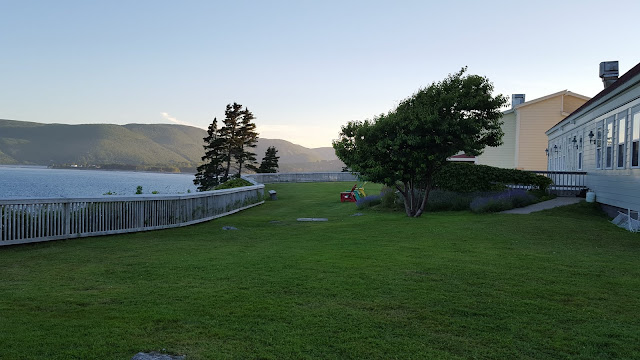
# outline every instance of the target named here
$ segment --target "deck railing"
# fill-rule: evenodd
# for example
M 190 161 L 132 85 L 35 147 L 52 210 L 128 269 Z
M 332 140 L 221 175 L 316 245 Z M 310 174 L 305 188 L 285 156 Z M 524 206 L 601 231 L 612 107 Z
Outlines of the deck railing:
M 586 188 L 585 182 L 587 173 L 579 171 L 529 171 L 538 175 L 542 175 L 550 178 L 554 183 L 548 187 L 547 191 L 554 194 L 562 196 L 569 196 L 576 195 Z
M 97 198 L 65 198 L 0 200 L 0 246 L 63 239 L 144 231 L 184 226 L 206 221 L 237 212 L 264 203 L 264 184 L 257 184 L 240 188 L 211 191 L 185 195 L 162 195 L 144 196 L 140 195 L 122 196 L 105 196 Z

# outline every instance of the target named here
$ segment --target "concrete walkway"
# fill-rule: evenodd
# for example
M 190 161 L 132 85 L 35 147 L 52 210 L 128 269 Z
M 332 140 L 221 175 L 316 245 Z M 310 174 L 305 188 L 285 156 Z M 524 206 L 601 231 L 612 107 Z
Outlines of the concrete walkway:
M 577 203 L 585 200 L 586 199 L 575 197 L 556 197 L 556 198 L 546 201 L 530 205 L 525 207 L 512 209 L 511 210 L 503 211 L 500 213 L 511 214 L 528 214 L 534 212 L 550 209 L 556 207 L 569 205 Z

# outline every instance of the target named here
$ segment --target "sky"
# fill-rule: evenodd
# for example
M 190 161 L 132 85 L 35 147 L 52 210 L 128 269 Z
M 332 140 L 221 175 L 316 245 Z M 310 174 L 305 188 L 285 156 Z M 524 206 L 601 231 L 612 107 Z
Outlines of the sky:
M 467 65 L 469 73 L 485 76 L 495 85 L 495 94 L 525 93 L 527 101 L 566 89 L 591 98 L 604 88 L 597 72 L 600 61 L 619 60 L 620 76 L 640 61 L 635 14 L 640 13 L 640 1 L 463 1 L 353 0 L 281 1 L 109 0 L 77 1 L 63 0 L 0 0 L 0 119 L 69 124 L 104 123 L 174 123 L 206 128 L 214 118 L 223 119 L 226 104 L 237 102 L 253 112 L 260 137 L 284 139 L 307 147 L 329 147 L 347 121 L 369 119 L 393 109 L 401 100 Z

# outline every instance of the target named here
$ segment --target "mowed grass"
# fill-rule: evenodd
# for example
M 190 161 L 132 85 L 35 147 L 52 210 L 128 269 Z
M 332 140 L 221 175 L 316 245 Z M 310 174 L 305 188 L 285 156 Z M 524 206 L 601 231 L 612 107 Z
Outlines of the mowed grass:
M 428 213 L 415 220 L 402 214 L 357 209 L 353 203 L 339 203 L 339 192 L 351 187 L 352 183 L 268 184 L 266 190 L 276 189 L 279 199 L 240 213 L 194 226 L 170 230 L 63 241 L 0 248 L 0 359 L 128 359 L 141 350 L 187 355 L 187 359 L 467 359 L 471 358 L 540 359 L 640 359 L 640 237 L 610 224 L 594 207 L 582 204 L 526 215 L 478 215 L 467 212 Z M 298 217 L 327 217 L 329 222 L 296 222 Z M 224 231 L 222 226 L 234 226 L 240 230 Z M 380 189 L 368 186 L 369 193 Z

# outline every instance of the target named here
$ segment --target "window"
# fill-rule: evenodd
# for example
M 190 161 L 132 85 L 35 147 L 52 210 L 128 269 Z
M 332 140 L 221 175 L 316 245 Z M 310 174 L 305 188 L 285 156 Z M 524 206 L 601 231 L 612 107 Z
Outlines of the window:
M 602 122 L 599 122 L 598 125 L 596 132 L 596 168 L 598 169 L 602 169 Z
M 617 144 L 616 152 L 617 158 L 617 168 L 625 168 L 625 158 L 626 150 L 625 146 L 626 136 L 626 111 L 617 115 L 617 136 L 616 140 Z
M 579 136 L 579 139 L 576 145 L 577 147 L 578 152 L 577 153 L 577 170 L 582 170 L 583 164 L 582 166 L 583 158 L 583 137 L 581 133 Z
M 631 156 L 631 167 L 638 167 L 639 163 L 640 137 L 640 106 L 637 106 L 632 109 L 632 118 L 631 143 L 632 147 Z
M 567 152 L 569 151 L 569 147 L 566 145 L 570 144 L 570 138 L 566 138 L 564 139 L 563 140 L 563 148 L 561 164 L 561 169 L 562 171 L 566 171 L 568 166 L 567 161 Z
M 612 168 L 613 164 L 613 137 L 614 133 L 613 131 L 614 121 L 613 116 L 605 120 L 605 137 L 606 141 L 605 154 L 605 168 Z
M 577 166 L 577 170 L 582 170 L 582 153 L 580 153 L 582 152 L 578 153 Z

